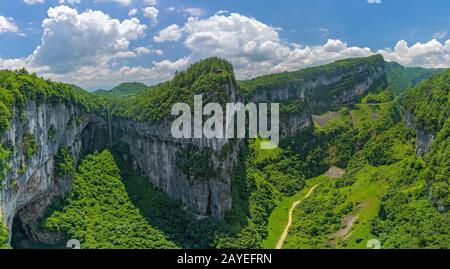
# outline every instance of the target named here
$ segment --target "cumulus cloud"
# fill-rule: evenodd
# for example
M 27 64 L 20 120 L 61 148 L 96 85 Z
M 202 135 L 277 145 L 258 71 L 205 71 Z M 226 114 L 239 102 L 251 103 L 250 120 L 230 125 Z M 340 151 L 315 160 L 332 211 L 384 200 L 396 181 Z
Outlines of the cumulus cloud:
M 25 67 L 31 71 L 52 79 L 70 82 L 90 87 L 109 81 L 108 84 L 116 80 L 125 79 L 118 69 L 113 68 L 117 60 L 134 57 L 140 53 L 129 50 L 130 41 L 143 37 L 147 27 L 139 22 L 136 18 L 120 21 L 112 18 L 100 11 L 88 10 L 80 14 L 75 9 L 65 6 L 58 6 L 48 10 L 48 17 L 41 23 L 44 30 L 41 43 L 30 56 L 19 59 L 0 59 L 0 68 L 14 69 Z
M 386 60 L 394 61 L 406 66 L 418 66 L 432 68 L 446 68 L 450 67 L 450 39 L 443 43 L 442 43 L 434 39 L 426 43 L 417 43 L 409 47 L 406 41 L 402 40 L 397 43 L 394 49 L 390 49 L 380 50 L 379 53 L 383 54 Z
M 132 4 L 134 0 L 96 0 L 98 1 L 102 1 L 115 2 L 120 4 L 124 6 L 128 6 Z
M 351 46 L 341 40 L 331 39 L 320 45 L 308 46 L 284 41 L 280 36 L 281 29 L 266 24 L 254 18 L 235 13 L 220 12 L 211 17 L 202 19 L 192 17 L 188 18 L 184 25 L 171 25 L 161 30 L 153 38 L 153 42 L 180 41 L 189 52 L 180 59 L 153 61 L 151 67 L 129 66 L 125 63 L 131 58 L 150 54 L 160 56 L 164 55 L 161 50 L 151 49 L 150 45 L 130 49 L 130 42 L 143 37 L 146 27 L 135 18 L 122 21 L 111 18 L 102 12 L 89 10 L 82 13 L 68 7 L 61 6 L 49 10 L 47 19 L 43 21 L 44 34 L 41 43 L 32 55 L 19 59 L 0 59 L 0 68 L 14 69 L 24 67 L 52 79 L 74 83 L 91 88 L 127 81 L 140 81 L 150 84 L 169 79 L 176 70 L 183 70 L 196 61 L 211 56 L 223 57 L 233 63 L 238 78 L 245 79 L 264 74 L 286 71 L 327 63 L 344 58 L 359 57 L 380 53 L 389 61 L 396 61 L 406 66 L 441 67 L 450 67 L 450 39 L 443 43 L 436 39 L 423 43 L 409 44 L 405 41 L 399 41 L 395 47 L 375 51 L 368 48 Z
M 146 7 L 142 10 L 145 17 L 149 18 L 152 24 L 153 25 L 154 25 L 158 22 L 158 18 L 159 10 L 154 7 Z
M 175 24 L 174 24 L 165 28 L 158 32 L 157 36 L 153 37 L 154 41 L 160 43 L 168 41 L 177 41 L 181 39 L 184 28 L 179 26 Z
M 57 73 L 66 73 L 84 66 L 91 65 L 106 64 L 110 57 L 120 52 L 127 51 L 130 41 L 138 38 L 144 36 L 146 26 L 140 23 L 138 19 L 134 18 L 120 22 L 119 20 L 112 19 L 106 14 L 100 11 L 95 11 L 89 10 L 79 14 L 76 10 L 66 6 L 59 6 L 48 10 L 48 17 L 43 21 L 42 25 L 44 32 L 41 43 L 34 52 L 32 59 L 34 65 L 47 67 L 50 72 Z
M 191 63 L 203 58 L 214 56 L 222 57 L 232 62 L 236 69 L 238 78 L 248 78 L 263 74 L 294 70 L 301 68 L 323 64 L 346 58 L 368 56 L 379 52 L 389 61 L 396 61 L 406 66 L 441 67 L 450 67 L 450 39 L 444 44 L 436 40 L 425 43 L 418 43 L 410 46 L 404 41 L 399 41 L 394 49 L 387 49 L 374 51 L 369 48 L 350 46 L 341 40 L 329 39 L 324 45 L 310 46 L 303 46 L 299 44 L 284 42 L 279 35 L 280 29 L 263 23 L 253 18 L 234 13 L 229 15 L 223 15 L 217 14 L 207 19 L 189 18 L 184 27 L 174 26 L 163 29 L 164 33 L 170 33 L 170 30 L 183 31 L 187 34 L 183 44 L 190 50 L 190 54 L 172 63 L 167 60 L 164 64 L 168 66 L 177 67 L 182 63 Z M 155 36 L 155 41 L 165 41 L 164 35 Z
M 184 30 L 187 35 L 184 44 L 190 51 L 189 55 L 173 63 L 176 67 L 182 63 L 193 62 L 206 57 L 217 56 L 230 60 L 235 66 L 238 78 L 247 78 L 263 74 L 297 69 L 303 67 L 324 63 L 348 57 L 365 56 L 372 54 L 371 50 L 367 48 L 350 47 L 344 42 L 337 40 L 330 40 L 322 46 L 301 46 L 297 44 L 283 42 L 278 33 L 280 29 L 265 24 L 255 19 L 235 13 L 232 13 L 228 16 L 218 14 L 206 19 L 189 18 L 184 27 L 171 27 L 172 30 Z M 166 40 L 159 35 L 154 40 Z M 165 62 L 165 66 L 170 66 L 169 62 Z
M 0 35 L 1 33 L 12 32 L 18 32 L 18 30 L 19 30 L 14 21 L 12 18 L 7 18 L 3 16 L 0 16 Z
M 368 0 L 366 1 L 370 4 L 381 4 L 382 2 L 382 0 Z

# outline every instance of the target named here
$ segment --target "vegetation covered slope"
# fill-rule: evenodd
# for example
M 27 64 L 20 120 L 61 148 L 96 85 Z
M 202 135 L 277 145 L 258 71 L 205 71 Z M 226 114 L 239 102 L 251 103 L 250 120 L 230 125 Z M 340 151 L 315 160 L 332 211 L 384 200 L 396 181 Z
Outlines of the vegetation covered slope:
M 433 198 L 441 210 L 448 210 L 450 207 L 450 119 L 447 119 L 443 127 L 438 134 L 432 146 L 431 152 L 426 156 L 427 167 L 425 173 L 425 178 L 431 185 L 431 192 Z
M 448 70 L 440 75 L 436 75 L 421 83 L 407 94 L 405 103 L 406 107 L 414 116 L 414 127 L 434 133 L 436 137 L 431 147 L 430 153 L 425 157 L 426 165 L 426 169 L 425 178 L 431 186 L 431 193 L 434 200 L 440 209 L 444 211 L 450 209 L 450 111 L 450 70 Z
M 72 238 L 80 240 L 82 248 L 104 249 L 119 248 L 142 248 L 146 249 L 155 248 L 173 248 L 177 246 L 168 240 L 164 234 L 150 225 L 131 201 L 121 180 L 120 172 L 113 157 L 108 151 L 88 156 L 83 160 L 74 177 L 73 188 L 65 202 L 50 209 L 50 213 L 43 224 L 47 230 L 66 233 Z
M 0 249 L 4 249 L 8 248 L 9 236 L 9 232 L 5 225 L 2 223 L 0 223 Z
M 438 132 L 443 127 L 446 120 L 450 114 L 450 69 L 440 75 L 436 75 L 421 83 L 407 94 L 405 101 L 405 108 L 414 115 L 414 123 L 415 127 L 424 130 L 434 133 Z
M 236 85 L 233 68 L 229 62 L 218 58 L 210 58 L 194 64 L 185 71 L 177 73 L 172 80 L 158 85 L 148 90 L 127 99 L 115 106 L 113 113 L 117 116 L 126 117 L 140 121 L 156 121 L 161 120 L 169 116 L 173 105 L 180 102 L 186 103 L 193 107 L 194 95 L 203 93 L 205 95 L 203 98 L 204 103 L 213 102 L 217 102 L 224 105 L 229 98 L 223 88 L 224 85 Z
M 98 90 L 94 92 L 94 94 L 106 97 L 113 98 L 122 98 L 131 96 L 142 92 L 148 89 L 150 87 L 142 83 L 136 82 L 132 82 L 130 83 L 123 83 L 117 86 L 110 90 Z
M 430 153 L 423 160 L 415 155 L 415 132 L 404 127 L 403 119 L 396 119 L 390 124 L 378 124 L 372 113 L 363 113 L 370 117 L 362 117 L 363 121 L 355 120 L 355 115 L 361 114 L 353 109 L 351 118 L 340 112 L 332 117 L 328 117 L 329 121 L 319 128 L 326 130 L 335 130 L 347 125 L 344 122 L 353 121 L 345 128 L 358 129 L 358 124 L 367 130 L 377 125 L 384 128 L 374 128 L 365 144 L 356 138 L 356 144 L 360 144 L 360 149 L 352 153 L 344 177 L 335 180 L 323 181 L 312 196 L 294 211 L 294 221 L 285 246 L 287 248 L 365 248 L 368 241 L 372 239 L 379 239 L 383 248 L 450 248 L 450 216 L 448 212 L 449 174 L 448 142 L 449 136 L 447 125 L 448 119 L 448 86 L 447 73 L 431 78 L 413 89 L 407 97 L 407 105 L 420 115 L 432 116 L 421 121 L 437 128 L 444 122 L 444 128 L 440 128 Z M 432 106 L 436 113 L 434 117 L 428 106 Z M 371 108 L 371 104 L 357 106 Z M 430 115 L 420 109 L 428 110 Z M 430 191 L 434 194 L 430 200 Z
M 428 78 L 432 75 L 441 73 L 445 71 L 445 69 L 429 69 L 417 67 L 415 68 L 411 68 L 405 67 L 395 62 L 386 62 L 386 71 L 388 83 L 391 90 L 395 95 L 401 95 L 405 93 L 409 89 L 414 87 L 422 81 Z

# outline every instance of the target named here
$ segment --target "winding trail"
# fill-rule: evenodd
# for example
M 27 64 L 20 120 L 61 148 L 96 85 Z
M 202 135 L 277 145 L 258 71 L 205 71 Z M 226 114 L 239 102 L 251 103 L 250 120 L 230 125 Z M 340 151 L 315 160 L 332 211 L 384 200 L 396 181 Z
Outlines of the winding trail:
M 310 189 L 306 196 L 302 199 L 294 202 L 291 207 L 289 211 L 288 222 L 285 227 L 283 234 L 280 237 L 277 244 L 276 249 L 282 249 L 283 246 L 288 234 L 290 226 L 292 225 L 292 214 L 294 209 L 306 199 L 310 196 L 319 184 L 317 184 Z

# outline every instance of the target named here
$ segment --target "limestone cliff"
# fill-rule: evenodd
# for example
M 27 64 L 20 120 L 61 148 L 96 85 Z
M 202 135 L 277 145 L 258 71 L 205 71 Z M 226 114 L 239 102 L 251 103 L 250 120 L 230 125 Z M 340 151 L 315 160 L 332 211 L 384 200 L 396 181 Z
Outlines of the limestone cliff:
M 414 114 L 407 110 L 405 113 L 405 123 L 407 127 L 415 130 L 416 134 L 416 154 L 419 156 L 425 156 L 430 151 L 432 143 L 435 137 L 435 134 L 431 132 L 417 128 L 415 125 Z
M 0 194 L 0 212 L 7 227 L 11 230 L 14 218 L 18 217 L 29 237 L 41 242 L 52 242 L 55 238 L 39 231 L 35 226 L 37 220 L 42 217 L 47 207 L 55 197 L 63 197 L 71 188 L 71 177 L 60 178 L 56 177 L 54 172 L 55 166 L 55 157 L 61 144 L 67 146 L 73 156 L 78 158 L 84 150 L 82 142 L 83 131 L 89 129 L 98 124 L 103 124 L 102 120 L 96 115 L 84 112 L 82 108 L 76 106 L 63 103 L 52 104 L 48 103 L 40 104 L 35 101 L 28 101 L 20 113 L 16 107 L 9 128 L 0 140 L 3 145 L 7 145 L 11 153 L 9 160 L 9 170 L 5 179 L 2 183 Z
M 383 89 L 387 84 L 384 58 L 378 54 L 370 57 L 338 61 L 328 65 L 310 68 L 297 71 L 259 77 L 252 80 L 242 82 L 241 86 L 247 100 L 253 102 L 279 102 L 283 119 L 281 125 L 281 133 L 285 136 L 312 127 L 312 114 L 319 114 L 339 108 L 343 105 L 356 103 L 360 98 L 369 92 Z
M 124 157 L 132 163 L 134 169 L 139 171 L 156 187 L 175 199 L 179 200 L 188 208 L 202 216 L 211 215 L 220 219 L 224 218 L 226 212 L 231 209 L 232 204 L 231 193 L 231 174 L 238 155 L 239 144 L 226 139 L 172 139 L 171 128 L 172 122 L 171 118 L 151 123 L 136 121 L 118 117 L 113 120 L 112 128 L 114 141 L 123 143 L 129 147 Z M 228 102 L 236 102 L 241 100 L 240 93 L 236 91 L 234 84 L 223 85 L 223 90 L 228 98 Z M 197 165 L 203 167 L 195 174 L 190 174 L 189 169 L 183 169 L 183 162 L 187 162 L 200 152 L 204 153 L 204 158 L 193 160 L 188 165 Z

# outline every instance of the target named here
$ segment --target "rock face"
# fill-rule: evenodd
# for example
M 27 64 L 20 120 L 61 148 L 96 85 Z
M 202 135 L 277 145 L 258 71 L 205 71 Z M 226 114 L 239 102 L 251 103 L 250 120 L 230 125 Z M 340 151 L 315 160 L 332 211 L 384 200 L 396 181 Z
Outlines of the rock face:
M 405 114 L 405 123 L 407 127 L 415 130 L 416 132 L 416 154 L 419 156 L 424 156 L 430 152 L 432 143 L 435 138 L 435 134 L 415 127 L 414 121 L 414 115 L 410 111 L 406 111 Z
M 171 129 L 172 121 L 166 120 L 155 123 L 136 122 L 128 119 L 115 119 L 112 126 L 114 141 L 119 141 L 127 145 L 128 151 L 124 157 L 133 164 L 133 168 L 141 172 L 153 185 L 173 198 L 179 200 L 188 208 L 202 216 L 211 215 L 222 220 L 226 212 L 231 209 L 232 204 L 231 193 L 231 174 L 239 153 L 239 143 L 234 143 L 225 139 L 172 139 Z M 211 153 L 208 159 L 212 163 L 209 175 L 191 179 L 179 165 L 179 157 L 189 146 L 193 146 L 196 151 L 207 150 Z M 240 101 L 240 95 L 232 85 L 226 85 L 224 89 L 232 102 Z M 187 159 L 191 156 L 182 156 Z M 201 164 L 207 167 L 207 163 Z
M 373 65 L 364 63 L 339 73 L 325 71 L 318 74 L 307 80 L 300 78 L 294 84 L 277 88 L 269 88 L 257 89 L 251 95 L 250 100 L 253 102 L 283 102 L 297 100 L 307 100 L 313 113 L 323 113 L 338 108 L 343 105 L 355 103 L 359 97 L 365 94 L 373 88 L 382 88 L 387 85 L 387 80 L 385 72 L 385 62 L 380 57 L 380 61 Z
M 66 145 L 74 157 L 79 157 L 83 151 L 82 134 L 86 127 L 93 124 L 102 123 L 101 119 L 95 115 L 86 113 L 80 108 L 60 103 L 55 105 L 47 104 L 38 104 L 34 101 L 29 101 L 22 112 L 17 112 L 11 122 L 10 127 L 0 142 L 9 147 L 11 151 L 11 156 L 9 162 L 10 169 L 0 192 L 0 214 L 3 218 L 6 225 L 11 230 L 14 218 L 19 217 L 28 235 L 40 242 L 52 242 L 56 240 L 34 228 L 36 220 L 42 217 L 48 205 L 52 202 L 53 198 L 59 196 L 63 197 L 71 188 L 71 178 L 55 178 L 54 169 L 55 163 L 54 159 L 61 145 Z
M 237 157 L 237 147 L 233 149 L 224 160 L 219 159 L 219 154 L 227 144 L 227 140 L 189 139 L 171 139 L 171 122 L 166 121 L 155 124 L 141 123 L 128 120 L 120 120 L 113 123 L 114 141 L 120 141 L 127 145 L 129 149 L 124 158 L 131 162 L 134 169 L 138 170 L 156 187 L 170 196 L 180 201 L 190 209 L 201 215 L 211 215 L 220 219 L 224 217 L 225 212 L 231 209 L 231 171 Z M 213 153 L 210 159 L 213 163 L 214 169 L 219 171 L 217 176 L 212 174 L 207 178 L 197 178 L 191 181 L 177 164 L 178 155 L 188 145 L 193 145 L 199 149 L 205 148 L 211 149 Z
M 332 110 L 341 107 L 342 105 L 356 103 L 359 97 L 364 95 L 374 88 L 381 88 L 387 85 L 386 78 L 384 61 L 382 59 L 374 65 L 364 63 L 351 69 L 343 71 L 339 73 L 330 73 L 326 72 L 320 73 L 307 80 L 303 79 L 299 79 L 293 84 L 272 88 L 265 88 L 257 89 L 249 95 L 248 101 L 258 103 L 273 103 L 278 102 L 282 106 L 288 106 L 297 103 L 297 108 L 281 115 L 280 132 L 282 137 L 289 136 L 307 129 L 313 127 L 312 114 L 318 114 Z

